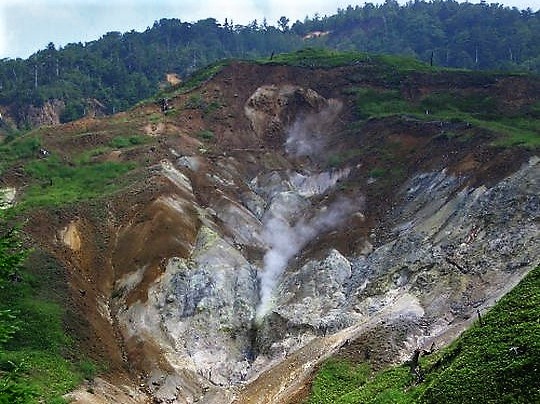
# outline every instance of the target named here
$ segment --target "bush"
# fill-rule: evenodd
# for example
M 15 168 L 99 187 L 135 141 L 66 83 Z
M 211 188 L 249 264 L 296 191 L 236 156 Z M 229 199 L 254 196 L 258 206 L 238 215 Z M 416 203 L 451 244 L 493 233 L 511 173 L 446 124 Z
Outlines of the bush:
M 52 291 L 54 283 L 41 273 L 40 282 L 31 276 L 28 269 L 22 267 L 27 255 L 17 234 L 4 219 L 0 218 L 0 314 L 0 333 L 2 337 L 0 344 L 0 404 L 11 404 L 15 403 L 26 404 L 42 402 L 60 402 L 62 394 L 72 389 L 81 381 L 81 377 L 75 370 L 72 364 L 61 355 L 70 349 L 70 340 L 65 334 L 62 326 L 64 313 L 59 304 L 46 296 L 55 295 L 57 291 Z M 45 272 L 48 268 L 39 268 L 40 272 Z
M 198 138 L 205 141 L 209 141 L 214 140 L 215 136 L 215 134 L 210 130 L 200 130 L 196 135 Z
M 131 136 L 119 136 L 115 137 L 109 142 L 109 146 L 118 149 L 125 148 L 146 143 L 146 137 L 141 135 L 133 135 Z

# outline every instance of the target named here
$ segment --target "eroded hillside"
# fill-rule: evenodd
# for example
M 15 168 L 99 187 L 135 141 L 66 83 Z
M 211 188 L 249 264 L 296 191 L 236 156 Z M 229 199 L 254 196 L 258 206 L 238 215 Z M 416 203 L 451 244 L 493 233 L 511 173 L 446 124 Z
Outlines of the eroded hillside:
M 231 62 L 193 90 L 170 93 L 166 102 L 145 103 L 124 114 L 38 129 L 25 137 L 37 139 L 31 151 L 7 162 L 2 175 L 5 192 L 29 215 L 25 229 L 40 251 L 58 262 L 66 272 L 71 293 L 68 303 L 76 314 L 68 325 L 93 359 L 108 363 L 108 371 L 93 382 L 91 392 L 85 387 L 71 394 L 79 402 L 135 402 L 280 403 L 298 399 L 320 361 L 340 351 L 368 359 L 378 367 L 407 358 L 414 349 L 447 343 L 465 327 L 474 315 L 505 293 L 538 263 L 539 159 L 537 155 L 540 83 L 535 78 L 444 71 L 410 70 L 366 59 L 331 68 Z

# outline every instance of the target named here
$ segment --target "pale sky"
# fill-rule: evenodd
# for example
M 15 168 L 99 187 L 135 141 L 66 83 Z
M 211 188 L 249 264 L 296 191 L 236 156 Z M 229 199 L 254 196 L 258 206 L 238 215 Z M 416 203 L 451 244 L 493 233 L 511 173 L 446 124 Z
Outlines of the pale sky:
M 0 58 L 26 58 L 37 51 L 46 47 L 48 43 L 53 42 L 57 48 L 73 42 L 87 42 L 98 39 L 107 32 L 143 31 L 161 18 L 176 18 L 186 22 L 194 22 L 211 16 L 221 23 L 227 18 L 235 23 L 244 25 L 256 19 L 260 24 L 265 16 L 268 24 L 273 26 L 282 15 L 288 17 L 292 23 L 307 16 L 312 17 L 317 13 L 322 16 L 335 14 L 338 8 L 345 8 L 349 5 L 363 5 L 365 1 L 343 0 L 328 1 L 322 0 L 148 0 L 0 0 Z M 497 3 L 521 9 L 531 8 L 534 12 L 540 10 L 540 0 L 487 0 L 487 3 Z M 380 3 L 384 0 L 372 0 L 371 3 Z M 477 3 L 481 0 L 468 0 L 472 3 Z M 402 5 L 407 0 L 398 0 Z

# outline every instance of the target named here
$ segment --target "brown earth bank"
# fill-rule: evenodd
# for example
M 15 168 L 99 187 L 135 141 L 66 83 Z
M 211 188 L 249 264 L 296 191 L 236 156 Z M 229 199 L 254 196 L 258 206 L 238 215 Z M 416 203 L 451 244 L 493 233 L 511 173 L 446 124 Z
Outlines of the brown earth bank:
M 240 402 L 299 402 L 307 395 L 310 376 L 320 362 L 334 353 L 357 361 L 369 358 L 376 368 L 399 361 L 421 341 L 442 341 L 449 328 L 466 325 L 471 312 L 502 292 L 504 282 L 515 282 L 535 264 L 537 247 L 499 243 L 522 261 L 507 269 L 493 257 L 497 272 L 479 258 L 486 244 L 499 242 L 494 234 L 504 226 L 521 226 L 523 217 L 513 217 L 503 223 L 479 213 L 474 204 L 494 188 L 519 189 L 518 171 L 530 186 L 515 197 L 533 204 L 536 149 L 493 145 L 499 134 L 472 124 L 396 114 L 359 120 L 353 86 L 382 91 L 393 89 L 412 102 L 442 91 L 491 97 L 498 107 L 515 112 L 539 101 L 540 84 L 532 78 L 452 72 L 409 74 L 394 85 L 376 80 L 361 65 L 324 69 L 232 62 L 195 90 L 171 95 L 165 112 L 158 103 L 147 103 L 111 117 L 84 120 L 37 129 L 44 149 L 68 164 L 74 164 L 75 157 L 91 150 L 91 162 L 130 162 L 136 165 L 113 195 L 85 202 L 31 210 L 25 229 L 44 259 L 56 260 L 64 271 L 69 291 L 64 302 L 71 310 L 65 326 L 76 337 L 83 351 L 93 359 L 107 364 L 108 373 L 101 375 L 93 395 L 75 392 L 76 402 Z M 278 268 L 269 310 L 261 311 L 270 251 L 281 253 L 286 266 Z M 3 182 L 24 192 L 32 178 L 17 164 L 3 174 Z M 144 143 L 116 149 L 110 146 L 117 136 L 143 135 Z M 533 225 L 515 240 L 533 242 L 539 237 Z M 493 215 L 499 217 L 514 200 L 501 201 Z M 292 249 L 288 249 L 271 236 L 282 232 Z M 268 230 L 268 222 L 287 225 Z M 427 251 L 412 259 L 412 250 Z

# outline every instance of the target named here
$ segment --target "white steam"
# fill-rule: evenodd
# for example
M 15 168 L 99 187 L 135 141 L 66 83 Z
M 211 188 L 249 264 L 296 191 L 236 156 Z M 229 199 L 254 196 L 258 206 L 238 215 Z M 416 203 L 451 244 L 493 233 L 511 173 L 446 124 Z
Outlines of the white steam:
M 346 199 L 340 199 L 312 213 L 312 205 L 302 211 L 295 209 L 294 198 L 274 198 L 264 225 L 262 237 L 268 248 L 263 260 L 263 270 L 259 272 L 260 290 L 260 301 L 256 311 L 256 321 L 260 322 L 271 309 L 274 304 L 273 298 L 275 291 L 290 260 L 296 255 L 311 241 L 320 234 L 338 228 L 354 212 L 362 208 L 356 202 Z M 342 108 L 342 103 L 337 100 L 330 99 L 324 108 L 317 112 L 304 115 L 297 119 L 288 130 L 285 148 L 287 153 L 295 157 L 310 156 L 317 156 L 326 151 L 328 137 Z M 339 180 L 349 175 L 350 169 L 345 169 L 311 175 L 292 174 L 289 184 L 300 198 L 307 202 L 311 196 L 321 195 L 337 184 Z
M 280 280 L 281 276 L 285 270 L 290 259 L 294 257 L 303 247 L 318 235 L 340 226 L 359 207 L 354 205 L 351 200 L 338 200 L 316 212 L 312 217 L 304 218 L 293 225 L 287 218 L 280 216 L 273 216 L 264 224 L 263 239 L 268 244 L 268 249 L 264 257 L 264 270 L 259 272 L 260 290 L 260 301 L 256 313 L 256 320 L 260 322 L 273 306 L 273 293 Z
M 342 108 L 342 103 L 334 99 L 329 99 L 327 105 L 319 112 L 306 115 L 296 120 L 288 130 L 285 147 L 288 154 L 298 157 L 318 155 L 325 150 L 326 144 L 326 138 L 331 126 L 335 121 Z

